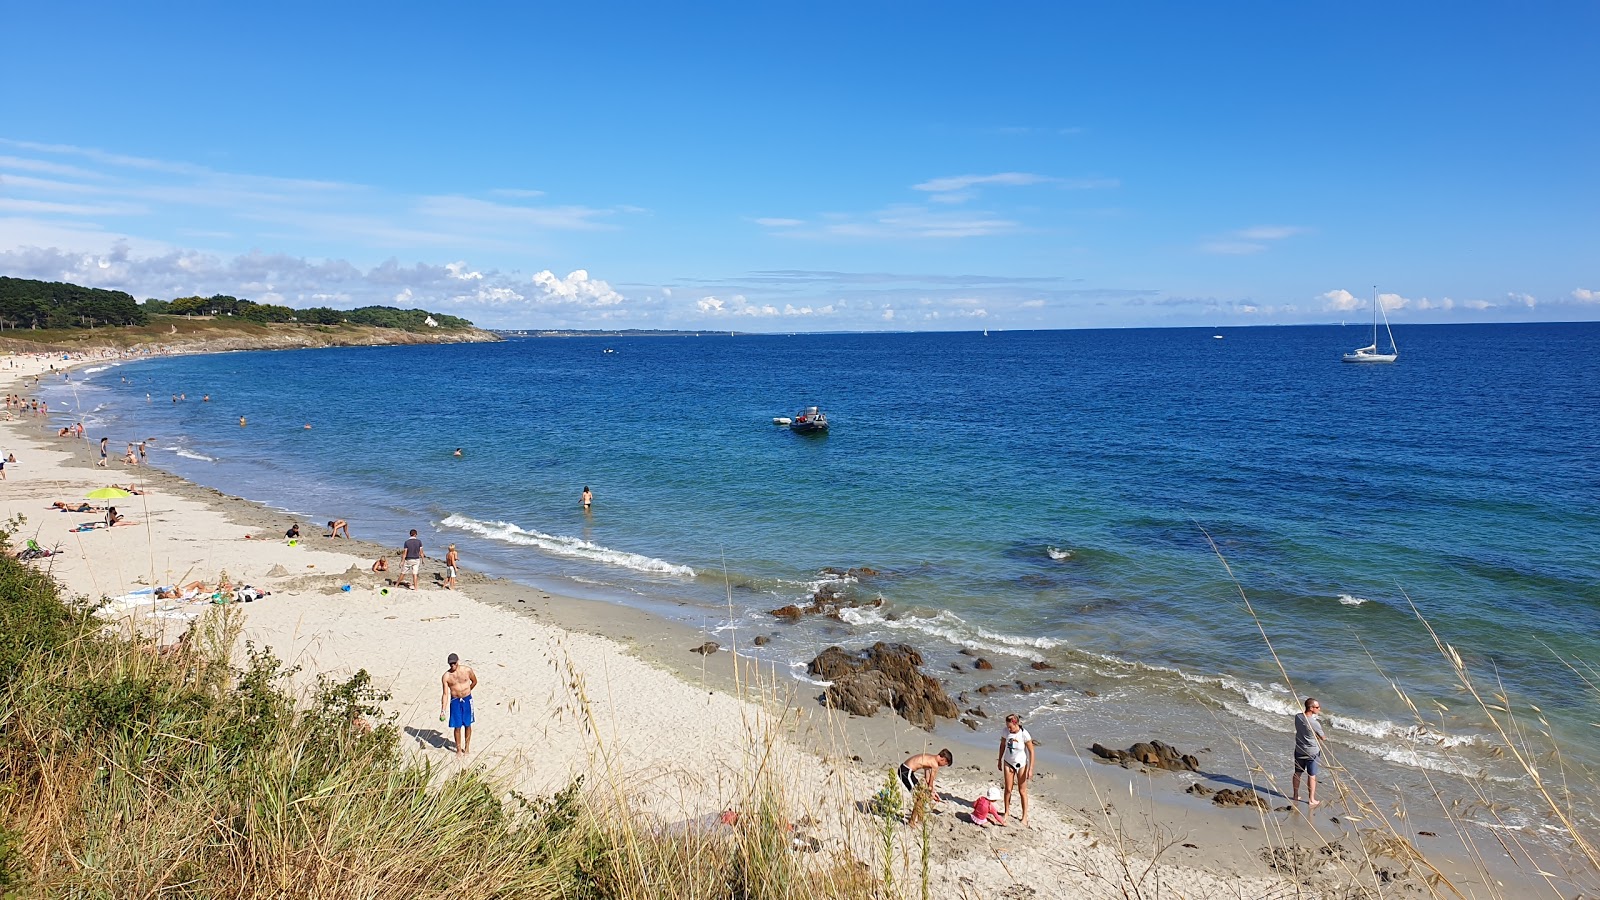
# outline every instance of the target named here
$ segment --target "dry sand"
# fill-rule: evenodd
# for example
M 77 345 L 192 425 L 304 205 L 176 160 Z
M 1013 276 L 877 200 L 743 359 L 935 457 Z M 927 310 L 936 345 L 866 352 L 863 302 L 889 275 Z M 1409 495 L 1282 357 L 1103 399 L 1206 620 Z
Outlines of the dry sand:
M 547 795 L 581 775 L 594 802 L 625 803 L 644 822 L 665 825 L 748 805 L 757 773 L 770 777 L 824 854 L 850 852 L 878 868 L 874 833 L 880 822 L 861 808 L 898 760 L 951 742 L 893 720 L 855 718 L 825 711 L 811 688 L 757 667 L 726 648 L 703 657 L 687 652 L 709 637 L 625 607 L 580 600 L 464 571 L 456 592 L 435 585 L 444 547 L 430 547 L 422 590 L 381 589 L 384 577 L 368 571 L 375 556 L 393 554 L 404 535 L 384 535 L 383 545 L 324 538 L 320 524 L 303 522 L 297 546 L 282 537 L 291 520 L 282 514 L 144 467 L 94 466 L 98 434 L 87 440 L 56 438 L 43 418 L 10 416 L 0 430 L 19 463 L 5 466 L 0 517 L 25 516 L 12 541 L 30 537 L 61 552 L 41 562 L 75 595 L 121 597 L 150 586 L 229 578 L 273 593 L 243 606 L 246 639 L 300 668 L 301 688 L 321 673 L 339 679 L 365 668 L 386 692 L 408 748 L 448 771 L 459 765 L 487 766 L 518 792 Z M 1358 830 L 1333 802 L 1309 819 L 1300 812 L 1223 810 L 1181 793 L 1194 776 L 1137 773 L 1062 754 L 1041 769 L 1030 827 L 978 828 L 965 818 L 971 802 L 993 781 L 992 748 L 1001 726 L 981 741 L 957 746 L 957 765 L 937 780 L 952 797 L 932 819 L 932 894 L 939 897 L 1306 897 L 1337 885 L 1378 884 Z M 472 753 L 459 759 L 440 716 L 441 678 L 450 651 L 479 673 Z M 98 516 L 53 511 L 52 500 L 75 500 L 110 483 L 145 485 L 147 493 L 115 503 L 134 523 L 82 532 L 71 529 Z M 175 638 L 209 603 L 131 607 L 130 619 Z M 1309 848 L 1316 873 L 1300 885 L 1268 867 L 1263 856 L 1285 847 Z M 60 361 L 14 356 L 0 373 L 4 393 L 29 394 L 23 378 Z M 1494 890 L 1469 866 L 1446 870 L 1466 896 L 1518 896 L 1516 888 Z M 919 880 L 915 834 L 902 828 L 898 879 Z M 1419 879 L 1382 892 L 1425 897 Z M 1331 841 L 1350 852 L 1348 860 L 1315 852 Z M 133 437 L 118 435 L 110 442 L 114 455 Z M 1378 866 L 1397 874 L 1402 866 L 1382 859 Z

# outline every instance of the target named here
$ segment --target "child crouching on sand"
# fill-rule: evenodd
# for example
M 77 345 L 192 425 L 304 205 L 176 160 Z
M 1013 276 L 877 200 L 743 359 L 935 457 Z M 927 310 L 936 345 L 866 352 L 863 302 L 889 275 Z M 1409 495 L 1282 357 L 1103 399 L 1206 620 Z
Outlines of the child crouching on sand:
M 1000 810 L 994 805 L 1001 801 L 1002 797 L 1001 788 L 992 785 L 985 793 L 974 801 L 971 817 L 972 822 L 980 827 L 991 824 L 1004 827 L 1005 822 Z

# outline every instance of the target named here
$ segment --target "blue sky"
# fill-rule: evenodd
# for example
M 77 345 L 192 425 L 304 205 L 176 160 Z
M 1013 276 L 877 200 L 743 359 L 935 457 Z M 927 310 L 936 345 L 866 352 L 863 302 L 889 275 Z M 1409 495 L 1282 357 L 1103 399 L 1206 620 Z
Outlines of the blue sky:
M 249 4 L 29 4 L 7 0 L 0 14 L 12 36 L 0 79 L 0 274 L 67 280 L 162 298 L 219 292 L 296 306 L 389 304 L 452 312 L 491 327 L 629 327 L 777 331 L 1283 324 L 1361 319 L 1376 284 L 1395 323 L 1600 319 L 1600 4 L 991 4 L 890 3 L 573 5 Z

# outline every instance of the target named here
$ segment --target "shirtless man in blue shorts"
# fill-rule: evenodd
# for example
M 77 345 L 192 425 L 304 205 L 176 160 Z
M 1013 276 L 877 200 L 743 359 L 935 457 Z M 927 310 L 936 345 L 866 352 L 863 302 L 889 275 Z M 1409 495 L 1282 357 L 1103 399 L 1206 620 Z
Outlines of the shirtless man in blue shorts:
M 469 751 L 474 718 L 471 693 L 479 682 L 472 667 L 460 664 L 457 653 L 450 653 L 447 658 L 448 670 L 442 677 L 441 722 L 448 720 L 453 732 L 457 756 L 465 756 Z

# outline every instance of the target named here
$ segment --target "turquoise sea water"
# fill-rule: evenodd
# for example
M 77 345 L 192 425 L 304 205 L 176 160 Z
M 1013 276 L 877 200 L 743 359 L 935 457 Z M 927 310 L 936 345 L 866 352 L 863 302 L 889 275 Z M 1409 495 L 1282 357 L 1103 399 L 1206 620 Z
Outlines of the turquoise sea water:
M 501 344 L 342 349 L 169 358 L 102 368 L 51 388 L 51 407 L 122 444 L 150 436 L 154 463 L 191 479 L 320 521 L 345 517 L 358 537 L 398 541 L 414 526 L 436 552 L 455 541 L 469 566 L 727 629 L 780 635 L 765 651 L 778 664 L 800 666 L 824 644 L 902 640 L 919 646 L 956 691 L 1013 679 L 1064 682 L 987 703 L 1020 707 L 1034 732 L 1066 728 L 1065 747 L 1166 735 L 1192 745 L 1281 741 L 1297 693 L 1322 697 L 1342 762 L 1384 773 L 1508 775 L 1495 738 L 1465 700 L 1410 603 L 1495 691 L 1535 724 L 1537 706 L 1576 766 L 1598 766 L 1600 615 L 1600 324 L 1406 327 L 1398 332 L 1404 356 L 1396 366 L 1341 365 L 1338 354 L 1367 341 L 1360 326 L 1174 330 L 510 340 Z M 829 579 L 821 570 L 860 566 L 882 573 L 842 585 L 853 596 L 886 603 L 791 627 L 765 611 L 804 599 Z M 770 422 L 812 403 L 829 412 L 832 433 L 802 438 Z M 964 646 L 996 662 L 994 672 L 952 671 Z M 1424 725 L 1390 683 L 1401 684 L 1428 719 Z M 1206 539 L 1209 533 L 1240 583 L 1236 588 Z M 583 485 L 596 493 L 591 514 L 577 504 Z

